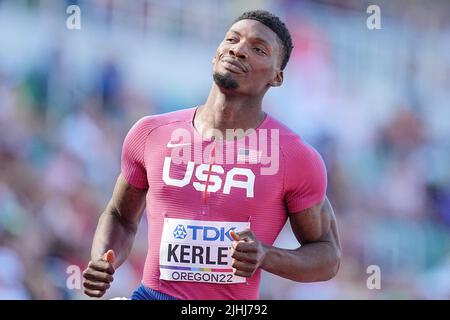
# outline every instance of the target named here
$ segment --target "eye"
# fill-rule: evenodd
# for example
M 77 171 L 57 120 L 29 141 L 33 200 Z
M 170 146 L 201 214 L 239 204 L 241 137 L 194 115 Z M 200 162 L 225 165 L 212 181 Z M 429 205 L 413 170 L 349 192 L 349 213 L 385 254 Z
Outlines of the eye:
M 265 51 L 258 47 L 254 47 L 253 50 L 259 54 L 264 54 L 265 56 L 266 52 Z
M 226 38 L 226 40 L 225 41 L 229 43 L 233 43 L 237 41 L 235 38 Z

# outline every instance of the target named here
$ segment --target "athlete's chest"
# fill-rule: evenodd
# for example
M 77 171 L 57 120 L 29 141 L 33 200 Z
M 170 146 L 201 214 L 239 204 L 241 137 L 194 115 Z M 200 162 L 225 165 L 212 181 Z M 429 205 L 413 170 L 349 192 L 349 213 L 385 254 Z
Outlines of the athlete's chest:
M 151 140 L 146 148 L 144 157 L 149 185 L 149 188 L 154 196 L 162 195 L 166 198 L 178 197 L 182 194 L 195 198 L 200 197 L 221 202 L 231 201 L 243 203 L 247 205 L 257 202 L 270 202 L 281 203 L 283 190 L 283 171 L 282 164 L 279 158 L 274 157 L 275 149 L 269 150 L 271 158 L 268 158 L 268 150 L 260 147 L 260 141 L 220 142 L 204 141 L 195 139 L 190 131 L 180 132 L 174 139 L 174 134 L 169 132 L 159 133 L 157 141 Z

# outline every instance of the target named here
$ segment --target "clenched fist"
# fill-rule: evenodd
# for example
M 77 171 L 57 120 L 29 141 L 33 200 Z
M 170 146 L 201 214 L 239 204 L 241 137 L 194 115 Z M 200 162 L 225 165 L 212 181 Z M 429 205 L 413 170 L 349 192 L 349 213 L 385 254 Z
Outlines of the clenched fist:
M 90 261 L 86 269 L 83 273 L 83 281 L 84 293 L 89 296 L 99 298 L 103 296 L 113 280 L 113 275 L 115 271 L 114 264 L 115 259 L 115 255 L 113 250 L 108 250 L 100 260 L 94 261 Z
M 251 230 L 245 230 L 245 231 L 236 233 L 232 230 L 230 233 L 234 240 L 232 245 L 233 249 L 232 258 L 232 265 L 235 275 L 245 277 L 251 277 L 262 264 L 266 253 L 266 251 L 262 243 L 259 241 Z

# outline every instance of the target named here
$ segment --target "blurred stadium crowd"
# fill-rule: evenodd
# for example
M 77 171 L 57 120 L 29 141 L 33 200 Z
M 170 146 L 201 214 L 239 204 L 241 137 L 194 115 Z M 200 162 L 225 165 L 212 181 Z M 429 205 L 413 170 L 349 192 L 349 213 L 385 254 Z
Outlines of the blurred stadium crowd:
M 368 1 L 132 1 L 106 0 L 84 1 L 0 1 L 0 299 L 83 299 L 82 290 L 70 290 L 66 285 L 68 265 L 77 265 L 83 269 L 88 261 L 91 242 L 96 223 L 110 196 L 119 171 L 122 140 L 132 124 L 142 116 L 195 106 L 205 101 L 211 81 L 210 62 L 215 50 L 230 22 L 245 9 L 264 8 L 280 15 L 290 28 L 295 46 L 282 88 L 271 89 L 265 102 L 265 110 L 284 122 L 320 151 L 327 164 L 329 180 L 328 193 L 338 219 L 344 254 L 340 272 L 335 279 L 323 283 L 299 284 L 264 273 L 260 298 L 273 299 L 389 299 L 428 298 L 450 299 L 450 4 L 445 1 L 376 1 L 381 8 L 382 30 L 368 30 L 366 25 Z M 108 297 L 129 296 L 139 283 L 147 247 L 146 222 L 144 217 L 129 261 L 119 270 Z M 81 30 L 67 30 L 65 9 L 71 3 L 81 6 Z M 369 265 L 378 265 L 381 271 L 381 290 L 369 290 L 366 285 Z M 284 247 L 297 247 L 287 225 L 276 243 Z

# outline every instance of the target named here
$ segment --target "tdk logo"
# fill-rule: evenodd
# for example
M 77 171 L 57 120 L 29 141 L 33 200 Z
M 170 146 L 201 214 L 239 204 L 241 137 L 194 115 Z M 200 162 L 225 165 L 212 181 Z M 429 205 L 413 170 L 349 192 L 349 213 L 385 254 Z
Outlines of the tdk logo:
M 230 234 L 231 231 L 236 229 L 236 227 L 232 227 L 227 229 L 224 227 L 216 228 L 218 227 L 207 226 L 187 225 L 186 228 L 182 225 L 177 225 L 174 230 L 173 234 L 175 239 L 185 239 L 189 233 L 192 240 L 196 241 L 226 241 L 227 237 L 230 241 L 234 241 Z
M 185 239 L 187 235 L 187 233 L 185 227 L 182 225 L 177 225 L 173 233 L 173 234 L 176 239 Z

